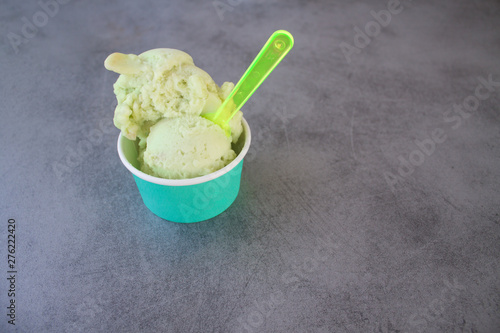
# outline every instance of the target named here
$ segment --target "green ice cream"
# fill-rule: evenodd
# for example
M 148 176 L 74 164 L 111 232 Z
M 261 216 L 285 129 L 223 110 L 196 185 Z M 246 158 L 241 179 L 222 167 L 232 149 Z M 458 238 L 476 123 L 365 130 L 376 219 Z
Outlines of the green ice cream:
M 221 128 L 200 115 L 207 113 L 215 112 L 234 87 L 232 83 L 226 82 L 220 87 L 213 81 L 209 74 L 194 65 L 192 58 L 187 53 L 173 49 L 154 49 L 138 55 L 115 53 L 110 55 L 105 62 L 105 68 L 121 74 L 114 85 L 114 90 L 118 103 L 115 111 L 114 122 L 124 136 L 132 140 L 138 140 L 140 162 L 142 171 L 154 176 L 173 179 L 188 178 L 202 176 L 215 171 L 230 163 L 237 156 L 231 148 L 231 142 L 235 143 L 243 131 L 241 123 L 242 113 L 238 112 L 230 122 L 231 138 L 227 138 Z
M 233 160 L 237 156 L 231 148 L 231 142 L 219 126 L 204 118 L 195 116 L 176 117 L 163 119 L 153 126 L 147 140 L 147 147 L 143 154 L 144 167 L 143 172 L 159 177 L 173 179 L 193 178 L 211 173 L 220 169 Z

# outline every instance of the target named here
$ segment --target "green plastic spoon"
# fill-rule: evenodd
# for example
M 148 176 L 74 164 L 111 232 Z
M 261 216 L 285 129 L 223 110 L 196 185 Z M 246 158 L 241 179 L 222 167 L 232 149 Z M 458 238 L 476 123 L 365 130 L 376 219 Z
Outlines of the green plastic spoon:
M 229 122 L 232 118 L 241 108 L 255 91 L 290 50 L 294 44 L 293 36 L 288 32 L 284 30 L 279 30 L 274 32 L 226 99 L 215 112 L 204 114 L 202 116 L 219 125 L 225 132 L 228 137 L 232 134 L 229 126 Z

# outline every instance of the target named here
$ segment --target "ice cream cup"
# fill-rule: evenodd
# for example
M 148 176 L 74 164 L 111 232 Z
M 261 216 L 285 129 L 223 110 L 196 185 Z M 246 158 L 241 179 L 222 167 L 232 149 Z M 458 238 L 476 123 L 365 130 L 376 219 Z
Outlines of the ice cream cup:
M 117 145 L 119 157 L 124 165 L 132 174 L 144 203 L 154 214 L 168 221 L 184 223 L 200 222 L 216 216 L 225 211 L 235 200 L 239 191 L 243 161 L 251 142 L 251 133 L 247 121 L 242 118 L 243 132 L 239 140 L 233 147 L 237 155 L 235 159 L 225 167 L 210 174 L 200 177 L 188 179 L 165 179 L 151 176 L 139 170 L 138 155 L 136 143 L 126 138 L 120 134 Z

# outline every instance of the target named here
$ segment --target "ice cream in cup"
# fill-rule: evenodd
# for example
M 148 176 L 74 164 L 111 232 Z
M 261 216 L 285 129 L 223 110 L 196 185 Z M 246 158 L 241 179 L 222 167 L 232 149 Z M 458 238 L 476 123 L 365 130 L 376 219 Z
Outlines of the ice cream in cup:
M 117 103 L 113 122 L 122 131 L 118 140 L 118 152 L 122 162 L 133 175 L 145 205 L 155 214 L 167 220 L 177 222 L 197 222 L 216 216 L 228 208 L 235 199 L 238 192 L 243 161 L 251 140 L 250 130 L 240 111 L 230 121 L 231 135 L 227 136 L 223 129 L 201 115 L 215 112 L 235 86 L 228 81 L 219 87 L 206 72 L 195 66 L 193 60 L 187 53 L 172 49 L 154 49 L 138 55 L 114 53 L 105 60 L 105 67 L 120 74 L 114 86 Z
M 251 143 L 251 131 L 240 110 L 244 104 L 293 46 L 293 38 L 287 31 L 279 30 L 272 35 L 237 84 L 225 82 L 220 88 L 206 72 L 194 65 L 193 59 L 185 52 L 173 49 L 154 49 L 138 55 L 131 54 L 113 53 L 105 61 L 106 68 L 120 74 L 113 88 L 118 102 L 115 110 L 114 123 L 121 131 L 118 141 L 118 151 L 121 161 L 133 175 L 145 205 L 155 214 L 167 220 L 177 222 L 197 222 L 209 219 L 221 213 L 231 205 L 238 194 L 243 161 Z

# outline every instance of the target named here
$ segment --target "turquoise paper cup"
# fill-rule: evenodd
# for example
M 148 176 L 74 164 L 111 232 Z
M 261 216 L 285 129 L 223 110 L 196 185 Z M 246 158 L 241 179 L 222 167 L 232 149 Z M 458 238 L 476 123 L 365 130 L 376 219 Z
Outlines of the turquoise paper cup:
M 138 155 L 136 143 L 126 138 L 120 134 L 117 145 L 119 157 L 124 165 L 132 174 L 144 203 L 154 214 L 166 220 L 174 222 L 185 223 L 200 222 L 216 216 L 225 211 L 235 200 L 239 191 L 243 161 L 251 142 L 251 133 L 247 121 L 242 118 L 243 132 L 240 138 L 233 148 L 237 154 L 236 158 L 224 168 L 210 174 L 200 177 L 188 179 L 165 179 L 151 176 L 139 170 Z

